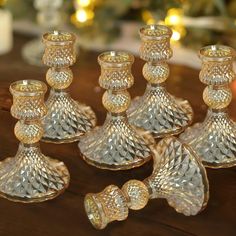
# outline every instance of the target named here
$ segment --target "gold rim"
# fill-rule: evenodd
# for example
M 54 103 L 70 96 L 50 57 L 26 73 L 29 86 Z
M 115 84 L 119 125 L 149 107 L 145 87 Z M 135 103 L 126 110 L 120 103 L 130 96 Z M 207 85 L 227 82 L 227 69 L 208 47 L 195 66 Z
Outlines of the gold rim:
M 98 56 L 98 62 L 101 66 L 114 67 L 120 67 L 129 65 L 133 64 L 134 60 L 134 56 L 130 53 L 125 51 L 108 51 L 103 53 Z
M 38 96 L 46 93 L 47 89 L 47 87 L 45 83 L 41 81 L 37 80 L 21 80 L 14 82 L 10 85 L 10 89 L 9 89 L 12 95 L 27 96 Z
M 43 43 L 51 45 L 58 45 L 60 46 L 72 44 L 75 42 L 76 38 L 76 36 L 72 33 L 67 32 L 63 31 L 50 31 L 52 32 L 48 32 L 43 35 L 42 38 Z
M 140 37 L 144 39 L 151 40 L 158 40 L 170 38 L 172 35 L 172 30 L 168 27 L 164 25 L 152 24 L 148 25 L 147 25 L 141 28 L 139 32 L 140 33 Z
M 232 48 L 228 46 L 220 45 L 210 45 L 200 49 L 199 54 L 199 58 L 204 61 L 213 61 L 217 62 L 230 61 L 236 56 L 235 50 Z

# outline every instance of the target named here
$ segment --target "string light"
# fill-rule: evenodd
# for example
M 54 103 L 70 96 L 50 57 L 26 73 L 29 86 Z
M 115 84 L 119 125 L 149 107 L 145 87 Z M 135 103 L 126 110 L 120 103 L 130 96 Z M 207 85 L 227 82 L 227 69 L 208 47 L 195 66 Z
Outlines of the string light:
M 92 11 L 83 9 L 78 9 L 75 14 L 76 14 L 76 19 L 81 23 L 83 23 L 87 21 L 92 19 L 94 17 L 94 13 Z
M 182 19 L 183 13 L 182 9 L 172 8 L 168 10 L 167 15 L 165 19 L 165 24 L 167 25 L 171 25 L 171 26 L 175 25 L 179 25 L 182 24 Z
M 5 5 L 7 0 L 0 0 L 0 6 L 4 6 Z
M 165 24 L 165 22 L 160 20 L 158 21 L 157 21 L 151 12 L 147 10 L 143 10 L 142 13 L 142 18 L 145 23 L 149 25 L 152 24 L 163 24 L 161 25 Z
M 180 40 L 181 36 L 179 32 L 174 30 L 173 29 L 173 33 L 171 39 L 171 40 L 176 41 Z
M 81 7 L 87 7 L 91 4 L 91 0 L 76 0 L 76 4 Z
M 167 15 L 165 19 L 165 24 L 172 28 L 173 33 L 171 39 L 173 42 L 177 42 L 178 41 L 186 35 L 186 30 L 184 26 L 183 25 L 182 19 L 183 17 L 183 13 L 182 9 L 174 8 L 172 8 L 168 10 Z
M 78 27 L 82 27 L 90 25 L 93 23 L 94 13 L 94 1 L 96 0 L 75 0 L 74 3 L 76 11 L 75 14 L 72 15 L 71 18 L 72 23 Z
M 142 17 L 143 21 L 147 24 L 154 24 L 155 22 L 155 20 L 151 12 L 147 10 L 143 10 L 142 13 Z

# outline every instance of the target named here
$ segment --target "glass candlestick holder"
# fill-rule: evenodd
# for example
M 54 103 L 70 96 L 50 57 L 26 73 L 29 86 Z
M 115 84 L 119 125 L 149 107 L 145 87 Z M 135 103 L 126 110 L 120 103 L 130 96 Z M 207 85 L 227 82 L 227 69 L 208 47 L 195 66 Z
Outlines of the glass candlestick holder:
M 15 157 L 8 158 L 0 162 L 0 196 L 13 201 L 23 202 L 25 203 L 45 201 L 54 198 L 63 192 L 69 183 L 69 173 L 64 163 L 46 156 L 40 150 L 39 142 L 44 132 L 41 120 L 47 113 L 47 109 L 44 102 L 44 95 L 46 91 L 46 85 L 40 81 L 32 80 L 15 81 L 10 87 L 10 91 L 13 96 L 13 104 L 11 108 L 11 112 L 12 116 L 20 120 L 16 124 L 14 131 L 16 136 L 20 141 L 19 147 Z
M 133 77 L 131 73 L 131 65 L 133 64 L 134 58 L 131 54 L 120 51 L 112 51 L 103 53 L 98 57 L 98 61 L 101 67 L 101 75 L 99 78 L 99 83 L 101 87 L 107 90 L 103 95 L 102 102 L 108 113 L 105 122 L 102 127 L 97 127 L 80 139 L 79 147 L 86 162 L 99 168 L 111 169 L 112 170 L 130 169 L 141 165 L 150 160 L 152 155 L 149 147 L 154 143 L 154 140 L 148 132 L 140 129 L 137 129 L 129 124 L 126 114 L 126 111 L 130 103 L 130 96 L 126 89 L 130 88 L 133 84 Z
M 201 82 L 207 85 L 203 93 L 203 99 L 209 108 L 205 120 L 201 123 L 194 124 L 193 126 L 189 128 L 179 137 L 185 142 L 192 146 L 207 167 L 214 168 L 224 168 L 234 166 L 236 165 L 236 125 L 234 121 L 229 118 L 227 111 L 227 107 L 230 103 L 232 98 L 232 93 L 228 84 L 235 79 L 235 74 L 233 70 L 233 60 L 235 56 L 235 50 L 229 47 L 221 45 L 211 45 L 201 49 L 199 54 L 202 61 L 202 67 L 199 78 Z
M 169 68 L 167 61 L 172 55 L 172 51 L 170 45 L 170 40 L 172 33 L 171 29 L 163 25 L 148 25 L 140 29 L 141 43 L 140 52 L 140 56 L 143 60 L 147 61 L 143 68 L 143 73 L 144 77 L 148 82 L 144 95 L 133 100 L 127 112 L 130 123 L 138 127 L 140 127 L 151 132 L 155 138 L 161 138 L 167 135 L 174 135 L 181 132 L 192 122 L 193 112 L 191 107 L 188 101 L 177 98 L 169 94 L 166 89 L 164 83 L 169 75 Z
M 48 71 L 46 75 L 46 79 L 48 83 L 52 88 L 49 97 L 46 102 L 48 112 L 43 121 L 45 132 L 43 137 L 43 141 L 57 143 L 64 143 L 73 142 L 79 140 L 80 136 L 92 128 L 96 123 L 96 118 L 95 114 L 89 106 L 80 103 L 72 99 L 70 95 L 66 90 L 72 82 L 73 78 L 73 73 L 69 67 L 75 63 L 76 59 L 76 55 L 74 46 L 76 37 L 72 34 L 67 32 L 53 31 L 43 35 L 43 42 L 45 45 L 45 51 L 43 57 L 43 63 L 51 68 Z
M 62 17 L 61 14 L 59 10 L 63 4 L 63 0 L 34 0 L 34 7 L 37 11 L 37 15 L 36 20 L 38 27 L 43 29 L 45 31 L 57 29 L 61 22 Z M 22 50 L 22 55 L 25 60 L 30 64 L 38 66 L 43 66 L 42 62 L 42 58 L 44 50 L 44 46 L 43 45 L 40 37 L 38 37 L 25 44 Z
M 175 208 L 176 211 L 187 216 L 195 215 L 205 208 L 209 197 L 209 192 L 208 181 L 205 169 L 199 159 L 189 146 L 182 143 L 175 137 L 168 137 L 160 141 L 154 149 L 154 163 L 152 175 L 143 181 L 135 180 L 131 180 L 125 183 L 121 189 L 114 185 L 107 186 L 102 192 L 96 194 L 92 193 L 87 194 L 84 201 L 86 213 L 93 226 L 98 229 L 102 229 L 106 227 L 108 223 L 116 220 L 119 221 L 125 220 L 128 216 L 129 209 L 138 210 L 144 208 L 150 199 L 159 198 L 165 198 L 171 207 Z

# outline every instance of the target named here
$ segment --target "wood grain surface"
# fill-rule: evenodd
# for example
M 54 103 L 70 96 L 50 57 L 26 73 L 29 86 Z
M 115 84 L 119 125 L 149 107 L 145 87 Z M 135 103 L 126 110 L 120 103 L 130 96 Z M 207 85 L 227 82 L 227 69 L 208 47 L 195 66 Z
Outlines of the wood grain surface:
M 102 236 L 126 236 L 130 235 L 141 236 L 182 236 L 186 235 L 213 236 L 236 236 L 236 168 L 213 170 L 207 169 L 210 186 L 210 198 L 207 208 L 197 216 L 187 217 L 177 213 L 162 199 L 151 200 L 143 210 L 137 211 L 131 211 L 127 220 L 122 222 L 116 222 L 109 224 L 105 230 L 99 231 L 95 230 L 87 219 L 84 209 L 83 200 L 86 193 L 91 192 L 98 192 L 108 185 L 113 184 L 120 186 L 126 181 L 133 178 L 141 180 L 151 174 L 152 168 L 152 162 L 134 170 L 113 172 L 97 169 L 86 164 L 82 159 L 76 143 L 59 145 L 40 143 L 44 154 L 62 160 L 67 166 L 71 175 L 70 185 L 65 193 L 53 200 L 42 203 L 28 204 L 14 203 L 4 199 L 0 199 L 0 236 L 91 236 L 95 235 Z M 0 159 L 15 155 L 18 146 L 18 142 L 14 135 L 13 130 L 16 120 L 11 116 L 9 111 L 12 101 L 8 88 L 13 81 L 25 79 L 36 79 L 45 81 L 45 75 L 47 68 L 31 66 L 24 62 L 21 57 L 21 46 L 30 39 L 20 35 L 15 35 L 14 49 L 10 53 L 0 57 Z M 73 98 L 77 99 L 91 106 L 97 114 L 98 124 L 102 124 L 106 113 L 101 102 L 103 91 L 98 85 L 98 78 L 100 71 L 97 61 L 98 53 L 81 51 L 76 65 L 72 67 L 74 74 L 74 80 L 69 90 Z M 182 66 L 170 65 L 171 73 L 167 83 L 168 90 L 173 94 L 189 100 L 195 112 L 194 122 L 203 120 L 206 113 L 206 107 L 203 102 L 202 97 L 203 86 L 198 79 L 198 71 Z M 145 87 L 145 81 L 142 76 L 142 70 L 143 62 L 136 58 L 133 68 L 133 73 L 135 77 L 135 85 L 129 90 L 132 97 L 143 94 Z M 233 100 L 229 108 L 230 115 L 236 120 L 236 84 L 232 84 Z

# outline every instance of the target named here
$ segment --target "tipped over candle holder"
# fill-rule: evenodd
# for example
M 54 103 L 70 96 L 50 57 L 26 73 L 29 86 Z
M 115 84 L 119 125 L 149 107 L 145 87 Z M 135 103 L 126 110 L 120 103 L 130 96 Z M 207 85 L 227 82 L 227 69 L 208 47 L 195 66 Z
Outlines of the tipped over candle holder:
M 188 145 L 182 143 L 175 137 L 164 138 L 164 139 L 158 143 L 154 150 L 155 155 L 154 160 L 153 172 L 151 176 L 142 181 L 136 180 L 131 180 L 127 182 L 120 188 L 114 185 L 111 185 L 105 188 L 102 192 L 96 193 L 90 193 L 85 196 L 84 203 L 86 212 L 89 220 L 96 229 L 102 229 L 106 227 L 108 223 L 116 220 L 119 221 L 125 220 L 128 216 L 129 209 L 138 210 L 144 208 L 150 199 L 159 198 L 165 198 L 168 202 L 170 206 L 174 208 L 177 212 L 181 213 L 187 216 L 196 215 L 206 207 L 209 196 L 209 191 L 207 175 L 204 167 L 197 156 Z

